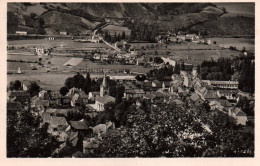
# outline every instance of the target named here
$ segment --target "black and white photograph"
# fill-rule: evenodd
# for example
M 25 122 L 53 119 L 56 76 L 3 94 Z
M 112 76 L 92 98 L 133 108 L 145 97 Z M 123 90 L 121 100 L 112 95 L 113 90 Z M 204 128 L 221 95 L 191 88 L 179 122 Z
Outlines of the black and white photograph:
M 6 21 L 1 25 L 6 29 L 6 57 L 3 61 L 7 67 L 5 74 L 7 79 L 5 89 L 6 100 L 1 104 L 6 104 L 6 120 L 2 123 L 6 125 L 6 144 L 1 146 L 6 151 L 5 158 L 87 158 L 110 158 L 242 158 L 255 159 L 255 33 L 255 2 L 173 2 L 73 2 L 65 1 L 63 2 L 6 2 Z

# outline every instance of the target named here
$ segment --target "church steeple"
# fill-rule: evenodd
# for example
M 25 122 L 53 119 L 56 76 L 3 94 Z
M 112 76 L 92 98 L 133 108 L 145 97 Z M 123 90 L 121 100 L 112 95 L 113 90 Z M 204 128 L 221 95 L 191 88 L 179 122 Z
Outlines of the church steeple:
M 106 73 L 104 73 L 104 75 L 102 85 L 104 88 L 107 88 L 107 82 Z
M 108 94 L 108 85 L 107 80 L 105 72 L 104 74 L 103 81 L 101 85 L 100 86 L 100 96 L 102 97 L 107 94 Z

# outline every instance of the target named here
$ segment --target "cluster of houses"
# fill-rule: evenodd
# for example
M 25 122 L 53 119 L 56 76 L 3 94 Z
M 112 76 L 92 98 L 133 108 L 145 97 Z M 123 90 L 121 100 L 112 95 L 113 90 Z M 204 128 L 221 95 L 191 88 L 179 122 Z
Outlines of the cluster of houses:
M 82 89 L 72 88 L 64 96 L 56 91 L 41 90 L 36 96 L 31 97 L 28 92 L 28 88 L 32 82 L 27 80 L 22 82 L 22 90 L 18 91 L 12 91 L 8 92 L 7 111 L 21 111 L 23 106 L 30 104 L 34 114 L 42 117 L 42 124 L 46 123 L 49 125 L 48 132 L 57 137 L 57 140 L 61 143 L 59 148 L 53 154 L 60 154 L 64 149 L 71 148 L 79 148 L 83 150 L 78 150 L 71 156 L 76 157 L 92 154 L 94 150 L 98 148 L 100 143 L 102 142 L 102 138 L 107 131 L 115 128 L 115 124 L 109 121 L 104 124 L 99 124 L 91 127 L 90 123 L 83 118 L 80 120 L 68 120 L 71 114 L 78 114 L 81 108 L 87 108 L 88 111 L 84 110 L 84 114 L 93 118 L 105 110 L 105 104 L 116 101 L 115 97 L 109 95 L 109 80 L 113 80 L 125 88 L 123 96 L 125 100 L 136 99 L 136 106 L 140 105 L 141 101 L 145 100 L 153 104 L 159 101 L 175 103 L 177 105 L 182 106 L 189 104 L 193 107 L 198 107 L 206 103 L 210 106 L 210 110 L 212 114 L 224 113 L 234 118 L 237 124 L 246 125 L 248 120 L 247 116 L 237 105 L 238 101 L 246 94 L 238 90 L 238 81 L 222 81 L 200 80 L 197 76 L 197 68 L 193 66 L 192 71 L 188 70 L 183 70 L 178 74 L 173 74 L 170 80 L 164 81 L 157 80 L 157 79 L 141 81 L 137 81 L 133 75 L 121 76 L 107 76 L 105 73 L 99 91 L 93 91 L 86 94 Z M 168 63 L 175 66 L 176 62 L 170 59 L 163 58 L 164 63 Z M 253 97 L 249 96 L 250 100 L 254 101 Z
M 199 44 L 210 44 L 210 41 L 208 40 L 206 40 L 199 35 L 195 34 L 185 34 L 180 32 L 176 34 L 169 34 L 171 33 L 166 34 L 162 34 L 156 37 L 156 39 L 158 42 L 159 43 L 176 43 L 187 42 L 191 42 Z

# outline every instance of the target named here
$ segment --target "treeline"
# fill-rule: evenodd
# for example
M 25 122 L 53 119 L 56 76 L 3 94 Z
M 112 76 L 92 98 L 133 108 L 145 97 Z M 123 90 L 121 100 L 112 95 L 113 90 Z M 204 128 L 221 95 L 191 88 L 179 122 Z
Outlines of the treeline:
M 234 70 L 232 67 L 232 63 L 233 63 L 231 59 L 229 58 L 220 58 L 216 61 L 213 60 L 209 61 L 203 61 L 200 67 L 200 76 L 202 80 L 219 80 L 226 81 L 231 80 L 231 76 L 234 74 Z
M 232 75 L 238 75 L 239 89 L 245 92 L 254 93 L 255 91 L 255 67 L 254 56 L 250 54 L 251 55 L 231 59 L 229 58 L 220 58 L 216 61 L 213 60 L 209 61 L 204 61 L 200 66 L 198 71 L 202 80 L 218 80 L 225 81 L 232 80 Z
M 238 78 L 239 84 L 239 89 L 246 92 L 253 93 L 255 92 L 255 62 L 253 62 L 250 60 L 243 60 L 240 64 L 240 66 L 241 70 L 239 71 L 240 75 L 239 80 Z
M 130 37 L 130 41 L 134 41 L 136 40 L 141 41 L 156 42 L 155 38 L 159 35 L 159 26 L 154 24 L 145 23 L 141 20 L 137 20 L 133 22 L 131 21 L 126 21 L 125 24 L 128 28 L 132 30 Z
M 108 42 L 113 43 L 118 42 L 122 40 L 125 40 L 126 38 L 125 32 L 123 30 L 122 35 L 119 33 L 117 35 L 116 31 L 112 37 L 111 34 L 106 31 L 105 34 L 104 39 Z
M 167 78 L 171 77 L 171 76 L 174 72 L 173 67 L 171 65 L 167 65 L 166 63 L 165 67 L 157 69 L 150 70 L 147 74 L 147 76 L 151 78 L 155 78 L 159 80 L 167 80 Z

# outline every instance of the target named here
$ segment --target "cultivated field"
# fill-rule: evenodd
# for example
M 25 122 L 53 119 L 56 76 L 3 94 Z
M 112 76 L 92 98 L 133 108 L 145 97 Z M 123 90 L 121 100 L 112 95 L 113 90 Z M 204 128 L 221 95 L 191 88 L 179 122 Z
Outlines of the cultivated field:
M 255 49 L 255 40 L 251 38 L 209 38 L 212 42 L 215 41 L 217 42 L 217 46 L 218 45 L 221 47 L 229 48 L 231 46 L 235 47 L 239 50 L 242 50 L 244 46 L 246 49 L 247 50 L 254 51 Z
M 8 46 L 21 47 L 25 47 L 29 48 L 33 47 L 37 47 L 44 46 L 42 47 L 63 48 L 109 48 L 103 43 L 84 43 L 76 42 L 72 40 L 56 40 L 40 39 L 36 39 L 34 40 L 12 40 L 8 41 Z

